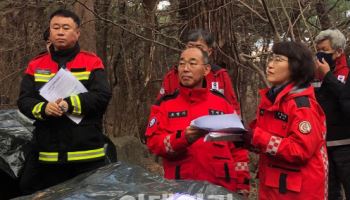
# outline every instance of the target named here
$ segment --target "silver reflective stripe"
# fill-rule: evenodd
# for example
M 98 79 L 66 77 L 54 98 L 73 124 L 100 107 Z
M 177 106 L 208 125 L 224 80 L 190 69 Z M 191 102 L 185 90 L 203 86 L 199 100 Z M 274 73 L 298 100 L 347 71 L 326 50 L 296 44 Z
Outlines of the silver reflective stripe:
M 288 93 L 290 94 L 294 94 L 303 92 L 303 91 L 307 89 L 305 88 L 299 88 L 295 86 L 294 86 L 290 92 Z
M 336 146 L 346 145 L 350 144 L 350 139 L 345 139 L 341 140 L 329 141 L 327 141 L 327 147 Z

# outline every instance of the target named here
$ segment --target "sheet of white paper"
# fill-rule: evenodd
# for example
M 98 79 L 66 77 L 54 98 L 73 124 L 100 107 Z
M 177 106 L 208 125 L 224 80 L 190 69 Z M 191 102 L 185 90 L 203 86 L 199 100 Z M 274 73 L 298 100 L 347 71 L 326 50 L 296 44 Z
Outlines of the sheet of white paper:
M 212 132 L 210 132 L 204 137 L 204 141 L 206 142 L 213 141 L 233 141 L 237 142 L 239 141 L 243 141 L 241 136 L 242 134 L 243 133 L 238 134 L 232 133 Z
M 233 133 L 242 132 L 246 131 L 246 130 L 243 125 L 240 118 L 237 114 L 225 114 L 223 115 L 209 115 L 203 116 L 193 120 L 192 121 L 190 125 L 197 128 L 209 131 L 210 132 L 220 132 Z
M 87 92 L 87 90 L 83 84 L 78 80 L 70 72 L 65 70 L 61 68 L 52 79 L 43 86 L 39 91 L 41 96 L 43 96 L 47 101 L 51 102 L 55 101 L 60 98 L 65 98 L 70 96 L 76 94 Z M 74 122 L 78 124 L 83 118 L 83 116 L 77 116 L 69 114 L 66 115 Z

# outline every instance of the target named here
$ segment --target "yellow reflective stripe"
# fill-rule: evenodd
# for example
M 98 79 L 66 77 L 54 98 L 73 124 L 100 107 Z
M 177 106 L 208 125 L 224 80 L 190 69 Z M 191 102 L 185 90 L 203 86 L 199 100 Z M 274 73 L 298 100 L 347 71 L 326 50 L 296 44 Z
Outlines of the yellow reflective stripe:
M 83 151 L 67 152 L 67 161 L 71 161 L 84 160 L 92 159 L 102 157 L 106 156 L 105 155 L 105 149 L 103 148 L 98 148 L 100 149 L 96 149 Z M 59 153 L 57 152 L 39 152 L 39 159 L 40 161 L 49 162 L 58 162 Z
M 35 118 L 39 119 L 43 119 L 40 113 L 41 111 L 42 105 L 43 107 L 44 102 L 39 102 L 41 103 L 36 104 L 32 110 L 32 113 Z
M 58 152 L 39 152 L 39 159 L 40 161 L 53 162 L 57 162 L 58 160 Z
M 35 79 L 35 82 L 48 82 L 55 74 L 56 73 L 48 74 L 50 75 L 44 74 L 39 74 L 35 73 L 34 75 Z
M 80 99 L 78 95 L 73 95 L 69 97 L 71 98 L 70 99 L 73 107 L 73 111 L 72 114 L 80 115 L 81 113 L 81 104 Z
M 44 83 L 49 82 L 50 79 L 47 79 L 35 78 L 35 82 L 46 82 Z
M 97 149 L 84 151 L 68 152 L 67 160 L 69 161 L 82 160 L 97 158 L 105 156 L 105 152 L 104 148 L 101 148 Z
M 86 71 L 84 72 L 70 72 L 79 80 L 88 80 L 91 72 Z

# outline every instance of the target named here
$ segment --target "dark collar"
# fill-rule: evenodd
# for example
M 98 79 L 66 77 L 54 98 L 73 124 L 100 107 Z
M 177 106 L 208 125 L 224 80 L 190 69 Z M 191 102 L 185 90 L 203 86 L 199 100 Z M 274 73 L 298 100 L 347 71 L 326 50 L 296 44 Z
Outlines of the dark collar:
M 66 63 L 74 59 L 76 56 L 80 51 L 80 47 L 78 43 L 75 43 L 77 44 L 73 47 L 68 49 L 60 50 L 56 51 L 53 46 L 52 44 L 50 47 L 50 51 L 52 60 L 58 63 L 59 68 L 64 68 L 66 67 Z
M 274 103 L 276 98 L 278 95 L 290 82 L 280 85 L 271 87 L 266 94 L 267 98 L 273 103 Z

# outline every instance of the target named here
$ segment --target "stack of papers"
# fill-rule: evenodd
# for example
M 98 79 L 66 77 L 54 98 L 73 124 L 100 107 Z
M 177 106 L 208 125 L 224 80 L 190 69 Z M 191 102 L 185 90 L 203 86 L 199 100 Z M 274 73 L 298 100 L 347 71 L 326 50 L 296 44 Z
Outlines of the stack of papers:
M 223 115 L 209 115 L 200 117 L 196 119 L 191 122 L 191 126 L 200 129 L 208 131 L 209 133 L 205 136 L 204 141 L 242 141 L 241 136 L 243 133 L 247 131 L 244 127 L 239 116 L 235 114 L 227 114 Z
M 57 99 L 62 98 L 62 99 L 70 96 L 76 94 L 87 92 L 87 90 L 83 84 L 78 80 L 76 78 L 74 75 L 64 69 L 61 68 L 52 79 L 49 80 L 39 91 L 41 96 L 45 98 L 48 102 L 55 102 Z M 82 116 L 78 116 L 67 113 L 66 112 L 67 117 L 68 117 L 74 122 L 78 124 L 80 123 L 80 122 L 83 118 Z

